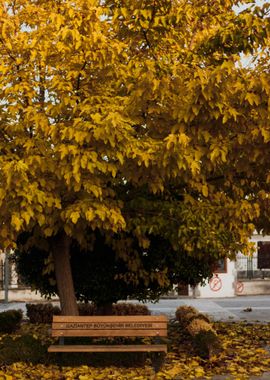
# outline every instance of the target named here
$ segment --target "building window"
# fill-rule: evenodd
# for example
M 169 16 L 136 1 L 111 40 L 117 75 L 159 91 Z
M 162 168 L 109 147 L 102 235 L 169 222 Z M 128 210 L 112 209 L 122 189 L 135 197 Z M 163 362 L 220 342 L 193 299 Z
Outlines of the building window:
M 258 257 L 257 255 L 258 261 L 258 269 L 270 269 L 270 241 L 268 241 L 262 242 L 264 241 L 259 241 L 257 246 L 258 250 Z
M 227 259 L 225 258 L 224 258 L 217 260 L 217 261 L 214 268 L 214 273 L 227 273 Z

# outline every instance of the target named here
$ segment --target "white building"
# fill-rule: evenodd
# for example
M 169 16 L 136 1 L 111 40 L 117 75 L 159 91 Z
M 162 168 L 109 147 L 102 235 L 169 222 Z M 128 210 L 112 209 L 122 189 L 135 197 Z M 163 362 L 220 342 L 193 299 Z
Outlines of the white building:
M 252 236 L 251 241 L 255 243 L 255 253 L 251 256 L 246 256 L 240 253 L 236 256 L 236 261 L 232 261 L 228 259 L 221 260 L 219 263 L 218 268 L 215 272 L 212 279 L 204 286 L 199 286 L 195 289 L 188 288 L 188 295 L 202 298 L 233 297 L 239 295 L 247 295 L 270 294 L 270 235 L 263 236 L 257 233 Z

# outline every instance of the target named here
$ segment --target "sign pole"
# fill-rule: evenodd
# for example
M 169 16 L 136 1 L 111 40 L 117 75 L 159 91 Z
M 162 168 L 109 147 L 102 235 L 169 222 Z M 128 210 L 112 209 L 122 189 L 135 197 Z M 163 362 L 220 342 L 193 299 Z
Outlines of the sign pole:
M 5 291 L 4 298 L 4 303 L 8 303 L 8 299 L 9 283 L 9 261 L 8 254 L 7 252 L 5 256 L 4 269 L 4 287 Z

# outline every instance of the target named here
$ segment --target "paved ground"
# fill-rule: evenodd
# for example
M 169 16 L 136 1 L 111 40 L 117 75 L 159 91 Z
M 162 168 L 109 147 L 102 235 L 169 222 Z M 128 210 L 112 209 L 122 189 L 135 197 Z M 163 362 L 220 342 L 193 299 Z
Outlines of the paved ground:
M 182 305 L 192 305 L 200 311 L 209 315 L 215 320 L 228 321 L 239 321 L 266 322 L 270 322 L 270 295 L 265 296 L 239 296 L 234 298 L 208 299 L 193 299 L 189 298 L 173 299 L 163 299 L 156 303 L 147 303 L 147 305 L 154 314 L 164 313 L 173 319 L 176 308 Z M 11 302 L 7 304 L 0 302 L 0 311 L 16 308 L 17 309 L 21 309 L 25 312 L 26 310 L 24 302 Z M 137 303 L 137 301 L 133 301 L 132 302 Z
M 225 309 L 234 314 L 237 318 L 241 320 L 256 321 L 270 322 L 270 294 L 265 296 L 242 296 L 231 299 L 221 299 L 217 301 L 217 304 L 224 309 Z
M 192 299 L 188 298 L 176 299 L 165 299 L 155 304 L 147 304 L 153 313 L 163 313 L 173 317 L 177 307 L 183 305 L 192 305 L 200 311 L 209 315 L 215 320 L 226 321 L 241 321 L 264 322 L 270 322 L 270 295 L 265 296 L 239 296 L 234 298 L 208 299 Z

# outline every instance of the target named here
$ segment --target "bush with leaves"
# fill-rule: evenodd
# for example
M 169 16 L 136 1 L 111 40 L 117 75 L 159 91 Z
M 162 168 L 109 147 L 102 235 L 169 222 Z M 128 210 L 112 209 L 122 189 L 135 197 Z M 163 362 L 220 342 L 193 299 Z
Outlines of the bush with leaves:
M 5 333 L 11 333 L 15 331 L 20 327 L 23 316 L 23 312 L 20 310 L 9 310 L 0 313 L 0 332 Z
M 49 303 L 43 303 L 41 304 L 26 304 L 27 314 L 30 323 L 40 324 L 41 323 L 52 323 L 53 315 L 60 315 L 60 308 Z M 125 303 L 112 304 L 112 315 L 148 315 L 151 313 L 146 305 Z M 94 304 L 90 303 L 79 303 L 78 306 L 79 311 L 79 315 L 84 316 L 90 316 L 98 314 L 98 308 Z
M 113 305 L 113 314 L 116 315 L 149 315 L 151 314 L 150 311 L 146 305 L 135 304 L 129 303 L 118 303 Z
M 209 327 L 209 323 L 208 326 L 202 325 L 196 334 L 192 335 L 193 341 L 194 346 L 199 356 L 206 359 L 217 353 L 221 348 L 221 345 L 218 337 L 215 331 L 212 327 L 210 329 Z M 205 321 L 199 320 L 200 322 L 204 322 Z
M 51 323 L 53 318 L 53 315 L 60 315 L 60 309 L 58 306 L 54 306 L 50 303 L 41 303 L 37 304 L 26 304 L 26 310 L 27 310 L 26 314 L 31 324 L 32 323 L 37 323 L 35 324 L 44 323 Z
M 176 317 L 176 318 L 180 324 L 182 326 L 187 323 L 188 319 L 189 321 L 190 316 L 197 315 L 198 313 L 198 311 L 192 306 L 185 305 L 177 308 L 175 313 Z
M 195 348 L 198 354 L 202 357 L 208 358 L 216 351 L 220 349 L 220 342 L 215 330 L 212 325 L 209 318 L 205 315 L 201 313 L 195 308 L 191 306 L 182 306 L 176 309 L 176 318 L 179 322 L 180 326 L 191 336 Z
M 181 326 L 181 327 L 185 328 L 195 319 L 200 319 L 210 323 L 210 320 L 208 316 L 204 314 L 198 312 L 198 310 L 192 306 L 185 305 L 177 308 L 175 314 L 177 319 Z

